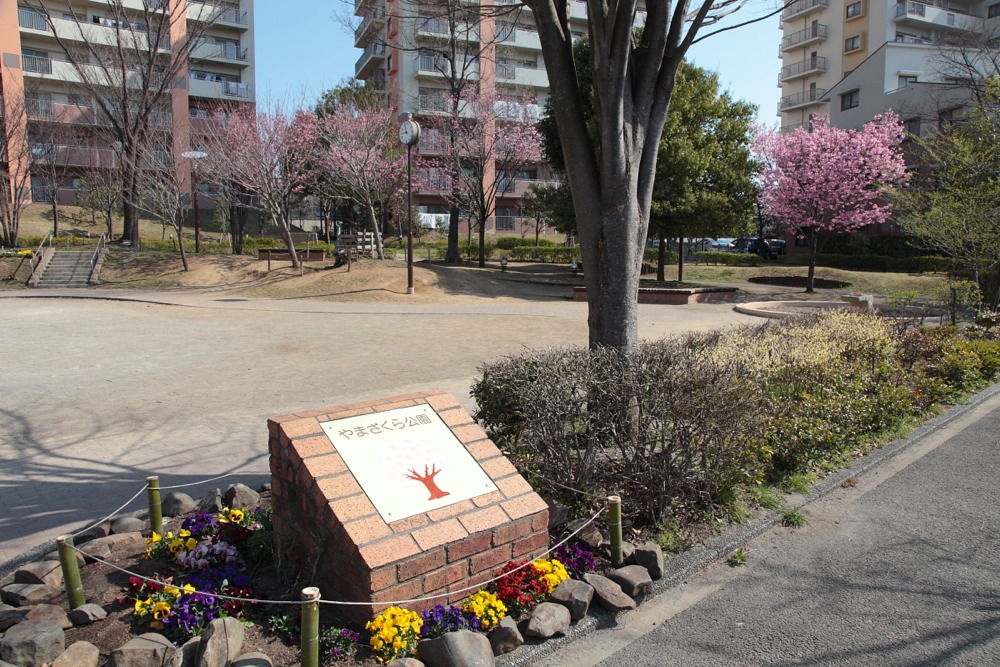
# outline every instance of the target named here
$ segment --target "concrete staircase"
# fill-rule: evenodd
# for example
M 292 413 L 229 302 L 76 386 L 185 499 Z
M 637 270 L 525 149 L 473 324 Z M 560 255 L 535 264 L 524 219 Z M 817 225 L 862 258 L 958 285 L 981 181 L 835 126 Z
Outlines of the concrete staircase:
M 92 248 L 81 251 L 56 251 L 44 268 L 41 276 L 34 286 L 40 288 L 81 288 L 88 287 L 92 269 L 91 260 L 93 253 Z

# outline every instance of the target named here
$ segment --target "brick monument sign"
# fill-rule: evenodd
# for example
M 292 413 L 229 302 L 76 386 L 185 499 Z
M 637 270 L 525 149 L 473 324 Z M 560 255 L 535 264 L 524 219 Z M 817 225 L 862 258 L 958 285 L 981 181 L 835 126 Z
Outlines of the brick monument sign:
M 281 416 L 268 419 L 274 531 L 279 548 L 309 577 L 313 572 L 324 599 L 371 603 L 341 608 L 342 613 L 361 625 L 392 601 L 422 599 L 406 606 L 417 610 L 457 602 L 473 592 L 460 590 L 484 583 L 507 561 L 535 558 L 547 548 L 548 507 L 452 396 L 438 392 L 426 392 Z

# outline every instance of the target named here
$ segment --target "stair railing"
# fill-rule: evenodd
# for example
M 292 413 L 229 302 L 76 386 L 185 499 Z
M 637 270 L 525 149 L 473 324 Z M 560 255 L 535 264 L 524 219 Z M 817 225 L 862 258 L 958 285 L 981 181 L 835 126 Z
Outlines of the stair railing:
M 30 281 L 35 271 L 41 262 L 42 261 L 44 245 L 48 244 L 51 248 L 53 237 L 50 231 L 42 240 L 38 247 L 34 252 L 29 263 L 31 270 L 28 277 L 28 281 Z
M 106 232 L 101 235 L 98 241 L 97 245 L 93 254 L 90 261 L 91 268 L 91 272 L 92 272 L 98 260 L 100 253 L 106 246 L 107 236 Z

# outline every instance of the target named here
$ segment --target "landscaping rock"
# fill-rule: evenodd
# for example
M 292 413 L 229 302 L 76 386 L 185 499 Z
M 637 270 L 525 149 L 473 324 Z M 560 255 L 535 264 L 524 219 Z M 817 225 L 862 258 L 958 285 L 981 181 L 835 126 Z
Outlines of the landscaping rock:
M 0 600 L 15 607 L 30 606 L 50 602 L 62 594 L 62 589 L 42 584 L 10 584 L 0 589 Z
M 547 501 L 549 514 L 548 528 L 551 531 L 557 528 L 565 523 L 569 514 L 569 507 L 552 501 Z
M 572 579 L 567 579 L 560 583 L 551 595 L 551 600 L 564 606 L 568 609 L 572 620 L 577 621 L 586 616 L 594 594 L 594 587 L 585 582 Z
M 223 499 L 228 507 L 242 509 L 247 508 L 252 509 L 256 507 L 260 500 L 260 495 L 255 491 L 249 487 L 241 483 L 237 483 L 230 486 L 224 494 Z
M 577 534 L 576 538 L 595 549 L 599 548 L 603 542 L 603 537 L 598 528 L 592 523 L 585 527 Z M 587 522 L 587 519 L 579 519 L 569 523 L 566 527 L 567 531 L 574 532 Z
M 15 608 L 9 605 L 4 604 L 0 604 L 0 631 L 4 631 L 16 624 L 21 622 L 27 618 L 28 608 Z
M 39 667 L 56 659 L 65 649 L 65 633 L 58 623 L 47 620 L 26 620 L 9 629 L 0 643 L 0 658 L 21 667 Z
M 388 663 L 388 667 L 425 667 L 425 664 L 421 661 L 414 658 L 407 657 L 393 660 Z
M 594 588 L 594 595 L 598 603 L 607 610 L 616 613 L 637 608 L 634 600 L 624 593 L 618 584 L 603 576 L 593 573 L 586 573 L 583 580 Z
M 232 667 L 273 667 L 273 663 L 267 655 L 259 652 L 254 652 L 241 655 L 232 662 Z
M 69 629 L 73 626 L 62 606 L 49 604 L 40 604 L 33 607 L 27 612 L 27 620 L 49 620 L 58 623 L 63 630 Z
M 111 534 L 136 533 L 149 530 L 149 522 L 135 517 L 127 516 L 114 518 L 111 522 Z
M 55 587 L 59 587 L 63 586 L 63 577 L 60 565 L 57 561 L 38 561 L 23 566 L 16 570 L 14 576 L 14 583 L 43 584 Z
M 84 555 L 85 560 L 92 562 L 92 557 L 104 559 L 108 558 L 112 552 L 123 550 L 131 550 L 145 545 L 145 539 L 140 532 L 129 532 L 95 539 L 80 548 Z
M 622 548 L 623 564 L 630 564 L 634 562 L 635 545 L 629 542 L 622 542 Z M 612 560 L 611 550 L 611 546 L 609 542 L 605 542 L 602 546 L 601 551 L 602 555 L 609 560 Z
M 50 667 L 97 667 L 100 657 L 100 652 L 98 647 L 86 641 L 79 641 L 71 645 L 57 658 L 51 663 Z
M 571 621 L 571 616 L 568 608 L 558 603 L 543 602 L 534 609 L 528 623 L 526 634 L 534 637 L 549 638 L 559 634 L 565 635 L 569 629 Z
M 503 618 L 500 622 L 490 633 L 488 637 L 493 651 L 494 657 L 500 655 L 514 651 L 524 643 L 524 639 L 518 628 L 516 623 L 513 618 L 508 616 Z
M 43 557 L 43 561 L 59 561 L 59 555 L 58 550 L 47 553 Z M 72 551 L 76 559 L 78 566 L 82 566 L 85 564 L 85 560 L 82 554 L 78 551 Z
M 634 558 L 636 564 L 646 568 L 652 580 L 659 580 L 663 575 L 665 561 L 662 550 L 659 545 L 652 542 L 647 542 L 636 547 Z
M 196 636 L 191 638 L 180 647 L 167 663 L 164 663 L 164 667 L 195 667 L 198 655 L 201 645 L 201 636 Z
M 170 492 L 161 502 L 161 511 L 163 515 L 174 517 L 194 513 L 198 508 L 198 503 L 188 494 L 181 492 Z
M 167 665 L 178 650 L 165 636 L 155 633 L 146 633 L 130 639 L 127 643 L 111 652 L 105 667 L 148 667 L 152 665 Z
M 637 565 L 628 565 L 607 573 L 607 577 L 619 585 L 624 593 L 632 597 L 644 596 L 652 592 L 652 580 L 648 572 L 644 567 Z
M 0 667 L 17 667 L 17 666 L 7 662 L 3 660 L 0 660 Z
M 424 663 L 436 667 L 495 667 L 495 658 L 489 641 L 484 635 L 467 630 L 452 631 L 438 638 L 422 640 L 418 642 L 417 650 Z
M 240 654 L 245 638 L 245 629 L 238 619 L 231 617 L 224 617 L 211 621 L 201 637 L 201 645 L 196 663 L 197 667 L 226 667 L 234 658 Z
M 68 618 L 74 626 L 83 626 L 92 624 L 107 617 L 107 612 L 99 605 L 92 603 L 88 603 L 72 610 L 68 614 Z
M 108 536 L 110 533 L 110 522 L 103 522 L 87 529 L 78 534 L 73 536 L 74 544 L 78 546 L 92 540 Z
M 196 512 L 201 513 L 219 513 L 224 506 L 221 490 L 215 489 L 200 500 L 197 505 Z

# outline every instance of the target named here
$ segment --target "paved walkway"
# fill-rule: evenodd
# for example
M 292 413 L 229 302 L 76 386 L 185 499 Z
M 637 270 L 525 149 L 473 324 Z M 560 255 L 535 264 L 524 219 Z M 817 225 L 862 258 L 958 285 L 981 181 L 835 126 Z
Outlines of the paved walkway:
M 160 475 L 162 485 L 196 484 L 188 490 L 194 497 L 235 480 L 254 482 L 267 478 L 266 418 L 288 412 L 431 389 L 448 391 L 472 409 L 468 391 L 482 363 L 528 348 L 587 344 L 586 304 L 562 300 L 540 301 L 486 300 L 436 304 L 339 303 L 301 300 L 246 300 L 215 290 L 134 291 L 96 290 L 0 291 L 4 370 L 0 377 L 0 508 L 0 564 L 67 532 L 110 513 L 141 488 L 147 475 Z M 686 306 L 641 305 L 638 312 L 642 337 L 657 337 L 678 331 L 706 330 L 760 320 L 733 312 L 731 304 L 701 304 Z M 199 485 L 199 479 L 232 473 L 233 478 Z M 141 497 L 127 509 L 140 509 Z

